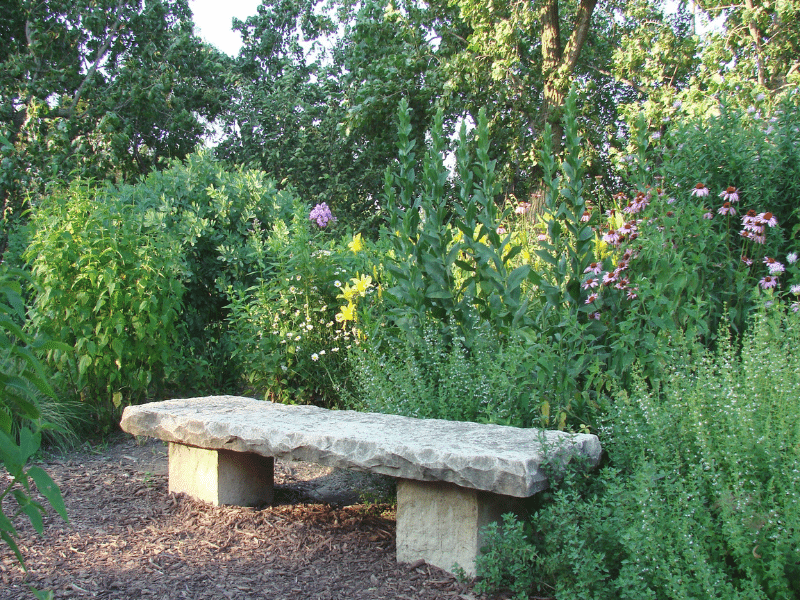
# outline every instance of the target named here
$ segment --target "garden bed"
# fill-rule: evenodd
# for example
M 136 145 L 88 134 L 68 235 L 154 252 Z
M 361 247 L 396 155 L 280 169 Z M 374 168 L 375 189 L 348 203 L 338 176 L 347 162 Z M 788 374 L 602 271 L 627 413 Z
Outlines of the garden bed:
M 395 523 L 392 505 L 379 502 L 385 481 L 361 478 L 351 473 L 314 465 L 275 462 L 276 503 L 263 509 L 212 506 L 167 492 L 167 464 L 164 443 L 153 441 L 138 443 L 128 437 L 118 439 L 107 446 L 46 458 L 43 465 L 62 490 L 70 519 L 66 525 L 53 513 L 45 517 L 45 537 L 39 537 L 25 520 L 18 518 L 19 544 L 30 571 L 26 577 L 5 545 L 0 546 L 0 600 L 26 598 L 25 583 L 54 591 L 56 598 L 148 598 L 324 599 L 341 598 L 398 599 L 471 598 L 465 587 L 443 571 L 424 565 L 396 564 L 394 555 Z M 352 490 L 366 490 L 379 501 L 363 504 Z

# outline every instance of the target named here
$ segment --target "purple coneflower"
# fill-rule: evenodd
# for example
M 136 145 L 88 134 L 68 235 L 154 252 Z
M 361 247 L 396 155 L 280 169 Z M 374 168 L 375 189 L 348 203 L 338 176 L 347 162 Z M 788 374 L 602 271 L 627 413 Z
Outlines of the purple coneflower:
M 772 276 L 768 275 L 761 279 L 759 283 L 764 290 L 768 289 L 773 288 L 777 286 L 778 281 L 777 277 Z
M 729 186 L 728 188 L 719 194 L 719 195 L 723 200 L 733 202 L 739 202 L 738 189 L 733 186 Z
M 588 273 L 599 274 L 602 272 L 602 262 L 592 262 L 584 271 L 584 273 Z
M 691 195 L 699 197 L 703 197 L 708 196 L 710 192 L 708 187 L 706 187 L 704 183 L 698 183 L 694 188 L 691 193 Z
M 599 279 L 590 277 L 582 285 L 583 289 L 590 289 L 598 286 L 600 282 L 599 283 Z
M 718 209 L 718 214 L 723 215 L 735 215 L 736 213 L 735 209 L 731 205 L 731 203 L 726 201 L 723 206 Z
M 774 216 L 771 212 L 765 212 L 759 214 L 756 216 L 757 222 L 759 221 L 771 227 L 775 227 L 778 223 Z
M 589 294 L 585 302 L 586 304 L 590 304 L 594 302 L 598 299 L 599 295 L 597 293 L 593 292 L 594 293 Z
M 764 264 L 768 267 L 770 274 L 780 273 L 784 272 L 784 265 L 771 257 L 765 256 L 763 260 Z

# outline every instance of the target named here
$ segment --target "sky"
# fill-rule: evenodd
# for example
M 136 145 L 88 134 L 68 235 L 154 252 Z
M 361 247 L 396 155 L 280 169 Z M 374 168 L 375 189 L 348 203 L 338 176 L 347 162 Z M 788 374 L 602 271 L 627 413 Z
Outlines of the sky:
M 239 33 L 231 30 L 232 20 L 235 17 L 243 21 L 257 12 L 257 7 L 261 4 L 261 0 L 190 0 L 189 5 L 193 12 L 194 17 L 195 31 L 205 40 L 224 52 L 232 56 L 236 56 L 241 46 L 241 39 Z

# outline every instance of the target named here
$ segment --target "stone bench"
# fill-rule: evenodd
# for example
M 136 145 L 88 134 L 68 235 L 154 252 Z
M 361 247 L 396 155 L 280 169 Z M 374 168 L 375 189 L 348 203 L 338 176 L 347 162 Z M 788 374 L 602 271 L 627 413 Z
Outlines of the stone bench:
M 426 420 L 383 414 L 328 410 L 311 406 L 289 406 L 240 397 L 220 396 L 158 402 L 125 408 L 120 427 L 132 435 L 154 437 L 169 442 L 169 490 L 219 505 L 255 505 L 272 502 L 274 457 L 387 475 L 397 478 L 397 561 L 404 562 L 424 561 L 451 572 L 456 564 L 472 575 L 482 543 L 481 528 L 515 507 L 515 499 L 527 498 L 549 486 L 543 470 L 546 460 L 558 470 L 574 455 L 584 456 L 592 466 L 599 461 L 601 449 L 597 436 L 439 420 Z

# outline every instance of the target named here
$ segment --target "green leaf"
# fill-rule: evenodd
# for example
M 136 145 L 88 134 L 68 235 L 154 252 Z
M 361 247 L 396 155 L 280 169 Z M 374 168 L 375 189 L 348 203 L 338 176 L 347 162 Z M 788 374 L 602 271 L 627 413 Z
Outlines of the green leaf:
M 35 483 L 39 491 L 62 518 L 66 522 L 68 522 L 68 517 L 62 495 L 58 487 L 44 469 L 35 465 L 28 470 L 28 475 Z

